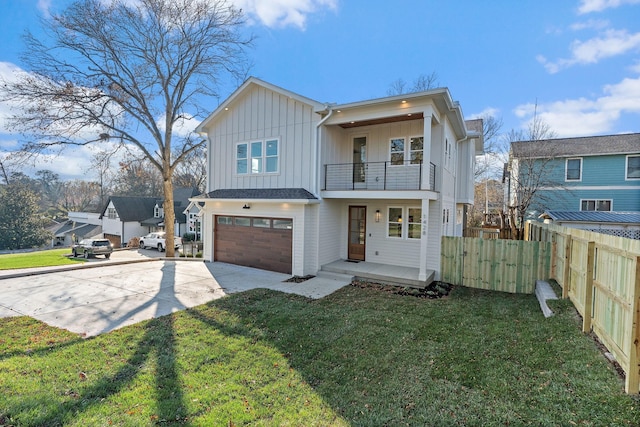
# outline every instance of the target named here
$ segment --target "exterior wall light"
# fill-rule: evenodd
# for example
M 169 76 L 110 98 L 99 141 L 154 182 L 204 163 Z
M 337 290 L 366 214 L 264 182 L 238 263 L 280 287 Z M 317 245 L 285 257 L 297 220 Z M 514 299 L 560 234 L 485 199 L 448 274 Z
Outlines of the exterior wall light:
M 381 213 L 380 210 L 376 210 L 375 213 L 375 222 L 380 222 L 381 217 Z
M 245 205 L 241 208 L 246 209 L 250 209 L 250 205 L 248 204 L 243 204 Z

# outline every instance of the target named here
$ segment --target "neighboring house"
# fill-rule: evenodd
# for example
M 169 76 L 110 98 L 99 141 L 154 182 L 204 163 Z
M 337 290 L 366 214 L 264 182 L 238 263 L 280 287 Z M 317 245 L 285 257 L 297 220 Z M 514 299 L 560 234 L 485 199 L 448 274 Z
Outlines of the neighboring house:
M 567 211 L 576 212 L 585 211 L 636 212 L 640 211 L 640 133 L 628 134 L 513 142 L 511 145 L 510 162 L 505 172 L 505 202 L 514 207 L 528 197 L 532 197 L 525 219 L 534 219 L 546 211 Z
M 157 204 L 157 199 L 153 197 L 110 196 L 100 215 L 102 222 L 103 233 L 105 238 L 109 239 L 116 248 L 126 246 L 130 239 L 134 237 L 139 237 L 148 233 L 150 226 L 140 224 L 150 216 Z
M 72 212 L 71 210 L 68 214 L 68 220 L 56 228 L 53 232 L 54 237 L 52 241 L 52 246 L 71 246 L 73 243 L 83 239 L 102 237 L 102 223 L 99 213 L 83 212 Z
M 189 199 L 201 193 L 195 188 L 176 187 L 173 192 L 174 194 L 174 210 L 175 216 L 174 231 L 174 235 L 181 236 L 188 232 L 192 232 L 187 219 L 187 214 L 185 211 L 190 204 Z M 148 227 L 148 232 L 164 230 L 164 208 L 162 199 L 157 199 L 152 212 L 154 215 L 141 221 L 141 225 Z
M 316 274 L 324 265 L 340 259 L 415 268 L 419 282 L 427 282 L 439 276 L 441 235 L 462 235 L 466 209 L 472 204 L 475 155 L 483 149 L 482 120 L 465 122 L 461 108 L 446 88 L 339 105 L 324 104 L 251 77 L 198 126 L 197 131 L 208 139 L 207 164 L 207 193 L 191 200 L 200 205 L 205 260 L 229 262 L 299 275 Z
M 591 211 L 548 211 L 540 216 L 546 222 L 552 222 L 558 225 L 622 237 L 640 240 L 640 212 L 613 212 Z

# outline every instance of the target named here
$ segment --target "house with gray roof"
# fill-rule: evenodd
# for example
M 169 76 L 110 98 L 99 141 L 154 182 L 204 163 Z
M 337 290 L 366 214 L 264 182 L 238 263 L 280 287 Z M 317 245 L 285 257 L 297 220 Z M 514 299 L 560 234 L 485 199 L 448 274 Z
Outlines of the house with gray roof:
M 558 212 L 640 212 L 640 133 L 627 134 L 553 139 L 534 141 L 518 141 L 511 144 L 510 159 L 506 176 L 507 203 L 512 206 L 517 206 L 524 198 L 531 197 L 527 219 L 536 219 L 542 214 L 552 212 L 559 219 Z M 606 218 L 595 215 L 590 220 Z M 547 220 L 553 219 L 551 215 L 546 215 Z
M 400 271 L 420 285 L 438 279 L 440 268 L 441 236 L 461 236 L 467 208 L 474 202 L 473 174 L 475 155 L 483 151 L 482 120 L 466 121 L 460 106 L 445 88 L 336 105 L 319 102 L 256 78 L 251 77 L 213 111 L 195 130 L 208 140 L 206 193 L 192 199 L 202 223 L 203 257 L 209 262 L 226 262 L 302 276 L 330 271 L 335 264 L 367 263 L 371 270 Z
M 126 245 L 131 238 L 143 236 L 149 232 L 149 225 L 143 225 L 142 221 L 152 216 L 157 203 L 157 198 L 151 197 L 111 196 L 107 201 L 100 215 L 104 237 L 110 240 L 114 247 L 122 247 Z

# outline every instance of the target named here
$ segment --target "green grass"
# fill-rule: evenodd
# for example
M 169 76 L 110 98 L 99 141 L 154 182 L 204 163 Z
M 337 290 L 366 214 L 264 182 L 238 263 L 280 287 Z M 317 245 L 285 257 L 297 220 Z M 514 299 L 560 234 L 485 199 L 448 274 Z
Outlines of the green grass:
M 87 340 L 27 318 L 0 319 L 0 424 L 23 426 L 57 425 L 330 426 L 465 426 L 508 425 L 556 426 L 560 425 L 605 426 L 640 425 L 639 399 L 623 394 L 623 382 L 598 350 L 590 337 L 580 332 L 578 319 L 569 301 L 552 301 L 556 316 L 545 320 L 533 295 L 515 295 L 457 288 L 444 300 L 426 300 L 348 286 L 323 300 L 312 300 L 262 289 L 233 295 L 196 308 L 124 328 Z
M 68 247 L 63 249 L 57 249 L 15 254 L 4 254 L 0 255 L 0 270 L 40 267 L 67 265 L 75 264 L 84 262 L 84 260 L 77 259 L 66 256 L 72 252 Z

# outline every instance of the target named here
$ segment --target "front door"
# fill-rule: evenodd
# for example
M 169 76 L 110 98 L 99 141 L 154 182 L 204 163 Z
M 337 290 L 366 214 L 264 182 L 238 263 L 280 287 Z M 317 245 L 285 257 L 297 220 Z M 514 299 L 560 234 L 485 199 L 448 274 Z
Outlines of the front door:
M 348 259 L 350 260 L 365 261 L 366 223 L 366 207 L 362 206 L 349 206 L 349 218 L 348 241 Z

